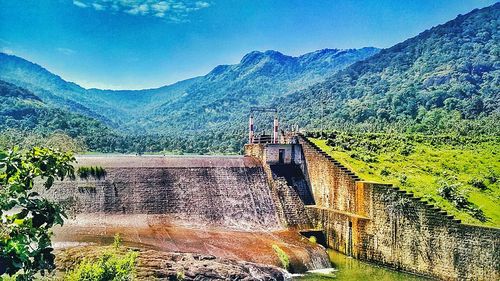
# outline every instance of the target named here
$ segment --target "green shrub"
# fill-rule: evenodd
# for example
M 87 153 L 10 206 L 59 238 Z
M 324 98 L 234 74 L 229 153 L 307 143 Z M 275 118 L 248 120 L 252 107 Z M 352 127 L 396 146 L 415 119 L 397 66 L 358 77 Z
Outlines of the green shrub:
M 406 145 L 399 150 L 399 153 L 404 156 L 408 156 L 412 153 L 414 152 L 414 146 L 410 144 L 408 144 Z
M 442 179 L 439 183 L 440 187 L 439 186 L 438 192 L 440 196 L 454 204 L 457 208 L 462 209 L 466 208 L 469 203 L 465 195 L 460 188 L 461 185 L 457 183 L 458 184 L 450 184 L 447 182 L 443 180 Z
M 72 164 L 75 160 L 71 153 L 63 153 L 56 150 L 35 147 L 29 150 L 21 151 L 16 147 L 7 151 L 0 150 L 0 280 L 33 280 L 35 275 L 44 275 L 55 268 L 53 249 L 51 239 L 53 226 L 62 225 L 66 215 L 61 206 L 42 197 L 33 189 L 37 181 L 47 189 L 51 188 L 55 180 L 63 180 L 67 178 L 74 178 L 74 169 Z
M 289 270 L 290 266 L 289 256 L 277 245 L 273 243 L 272 247 L 275 252 L 277 255 L 284 269 Z
M 440 187 L 438 190 L 439 195 L 445 199 L 449 201 L 457 207 L 457 208 L 465 211 L 475 218 L 482 222 L 484 222 L 488 220 L 483 211 L 478 207 L 469 201 L 464 191 L 460 189 L 461 185 L 459 183 L 455 184 L 450 184 L 442 179 L 439 183 Z
M 316 242 L 317 244 L 317 238 L 316 237 L 312 235 L 312 236 L 309 237 L 309 240 L 310 242 L 315 244 Z
M 493 169 L 489 168 L 487 173 L 486 178 L 491 184 L 496 183 L 497 179 L 498 181 L 498 176 Z
M 121 237 L 119 233 L 116 233 L 114 237 L 113 246 L 113 248 L 118 249 L 122 244 L 123 239 Z
M 399 180 L 402 186 L 403 184 L 403 186 L 407 185 L 408 181 L 408 178 L 406 174 L 401 174 L 399 178 Z
M 473 179 L 467 183 L 471 184 L 474 187 L 482 190 L 486 190 L 487 188 L 486 184 L 480 179 L 476 178 Z
M 176 272 L 176 280 L 181 281 L 185 279 L 185 275 L 184 271 L 179 270 L 179 271 Z
M 135 252 L 128 252 L 124 255 L 120 255 L 117 251 L 105 251 L 103 255 L 96 260 L 92 259 L 85 259 L 72 270 L 67 273 L 64 278 L 65 281 L 126 281 L 134 279 L 136 261 L 138 254 Z
M 90 177 L 91 177 L 98 180 L 105 178 L 106 174 L 107 174 L 106 170 L 102 167 L 98 166 L 93 166 L 89 167 L 83 166 L 78 168 L 77 173 L 80 178 L 86 180 Z
M 380 171 L 380 175 L 382 176 L 386 176 L 390 175 L 390 172 L 388 168 L 386 167 L 385 167 Z

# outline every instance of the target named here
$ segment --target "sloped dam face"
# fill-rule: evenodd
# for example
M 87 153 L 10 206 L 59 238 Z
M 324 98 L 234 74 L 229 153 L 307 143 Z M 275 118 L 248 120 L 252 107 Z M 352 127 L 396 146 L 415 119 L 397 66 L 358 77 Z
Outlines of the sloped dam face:
M 84 242 L 95 243 L 109 243 L 115 233 L 120 233 L 128 243 L 169 251 L 205 253 L 223 257 L 233 258 L 262 263 L 281 265 L 272 248 L 273 243 L 289 252 L 295 271 L 329 267 L 328 257 L 322 248 L 307 241 L 294 231 L 288 230 L 281 225 L 271 194 L 266 175 L 260 162 L 250 157 L 237 156 L 231 157 L 200 157 L 112 156 L 108 157 L 94 156 L 77 157 L 79 167 L 101 166 L 107 171 L 105 177 L 100 179 L 88 178 L 58 182 L 45 195 L 62 203 L 69 210 L 70 218 L 63 227 L 55 230 L 56 247 L 65 247 Z

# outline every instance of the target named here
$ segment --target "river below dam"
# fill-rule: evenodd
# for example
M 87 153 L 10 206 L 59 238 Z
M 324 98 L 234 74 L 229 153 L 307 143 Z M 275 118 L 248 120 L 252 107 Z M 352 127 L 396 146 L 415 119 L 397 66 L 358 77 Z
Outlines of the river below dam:
M 398 281 L 402 280 L 409 281 L 417 281 L 434 280 L 427 278 L 393 270 L 362 261 L 357 260 L 330 249 L 327 251 L 332 265 L 332 269 L 315 271 L 301 275 L 294 276 L 293 280 L 302 281 L 324 281 L 331 280 L 354 281 L 366 280 L 387 281 Z
M 206 254 L 224 258 L 247 261 L 262 264 L 280 266 L 280 261 L 273 248 L 274 244 L 286 251 L 290 258 L 291 269 L 295 272 L 304 272 L 308 270 L 324 268 L 330 266 L 328 257 L 323 247 L 310 241 L 295 231 L 286 229 L 269 231 L 264 228 L 256 229 L 252 231 L 244 231 L 236 229 L 209 227 L 193 227 L 187 223 L 183 225 L 178 223 L 174 225 L 165 221 L 163 216 L 139 215 L 112 215 L 93 214 L 89 215 L 79 215 L 75 219 L 66 221 L 64 226 L 54 228 L 54 248 L 59 250 L 84 245 L 110 245 L 113 241 L 114 234 L 119 234 L 127 246 L 151 249 L 164 252 L 173 252 Z

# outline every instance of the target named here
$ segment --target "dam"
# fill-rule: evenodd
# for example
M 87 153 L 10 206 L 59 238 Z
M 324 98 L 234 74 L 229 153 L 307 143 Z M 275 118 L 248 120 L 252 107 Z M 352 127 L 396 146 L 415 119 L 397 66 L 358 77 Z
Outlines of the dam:
M 324 248 L 300 235 L 315 235 L 324 245 L 345 255 L 387 267 L 428 277 L 449 280 L 499 280 L 500 233 L 498 229 L 466 225 L 419 198 L 386 184 L 365 181 L 322 151 L 301 134 L 292 134 L 278 143 L 268 142 L 246 144 L 244 156 L 79 156 L 77 167 L 102 167 L 107 174 L 100 178 L 80 178 L 58 182 L 43 195 L 61 202 L 69 211 L 70 218 L 62 228 L 55 229 L 56 247 L 66 247 L 82 243 L 109 244 L 115 233 L 120 233 L 129 244 L 167 252 L 196 253 L 257 263 L 280 266 L 280 261 L 273 249 L 276 244 L 290 256 L 290 272 L 298 273 L 332 266 Z
M 128 245 L 145 247 L 166 252 L 177 252 L 207 254 L 219 257 L 282 266 L 273 248 L 275 244 L 286 251 L 290 260 L 290 271 L 299 272 L 330 267 L 330 261 L 323 247 L 312 243 L 287 225 L 281 204 L 271 186 L 267 167 L 258 158 L 248 156 L 77 156 L 76 170 L 83 167 L 102 167 L 106 174 L 101 178 L 87 177 L 57 182 L 52 189 L 43 191 L 44 195 L 57 201 L 65 207 L 70 217 L 61 228 L 55 228 L 55 248 L 62 248 L 90 244 L 111 244 L 114 234 L 119 233 Z
M 278 229 L 278 220 L 262 166 L 254 159 L 242 156 L 226 157 L 181 157 L 127 156 L 105 157 L 90 156 L 77 158 L 78 166 L 103 166 L 107 172 L 104 180 L 82 180 L 75 183 L 71 181 L 60 183 L 51 196 L 61 202 L 74 201 L 71 206 L 81 213 L 126 214 L 139 214 L 160 215 L 171 224 L 182 224 L 186 222 L 197 225 L 244 229 Z M 79 191 L 74 193 L 75 188 Z

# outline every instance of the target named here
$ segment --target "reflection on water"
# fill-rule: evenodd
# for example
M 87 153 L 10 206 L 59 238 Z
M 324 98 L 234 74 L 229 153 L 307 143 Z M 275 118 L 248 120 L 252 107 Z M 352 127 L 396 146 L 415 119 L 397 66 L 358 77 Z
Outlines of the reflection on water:
M 316 280 L 320 281 L 325 280 L 333 280 L 352 281 L 365 280 L 388 281 L 394 281 L 405 280 L 414 281 L 431 280 L 422 277 L 395 271 L 364 262 L 351 258 L 332 250 L 327 250 L 332 263 L 332 267 L 336 269 L 330 274 L 313 273 L 307 274 L 303 276 L 295 278 L 294 280 Z

